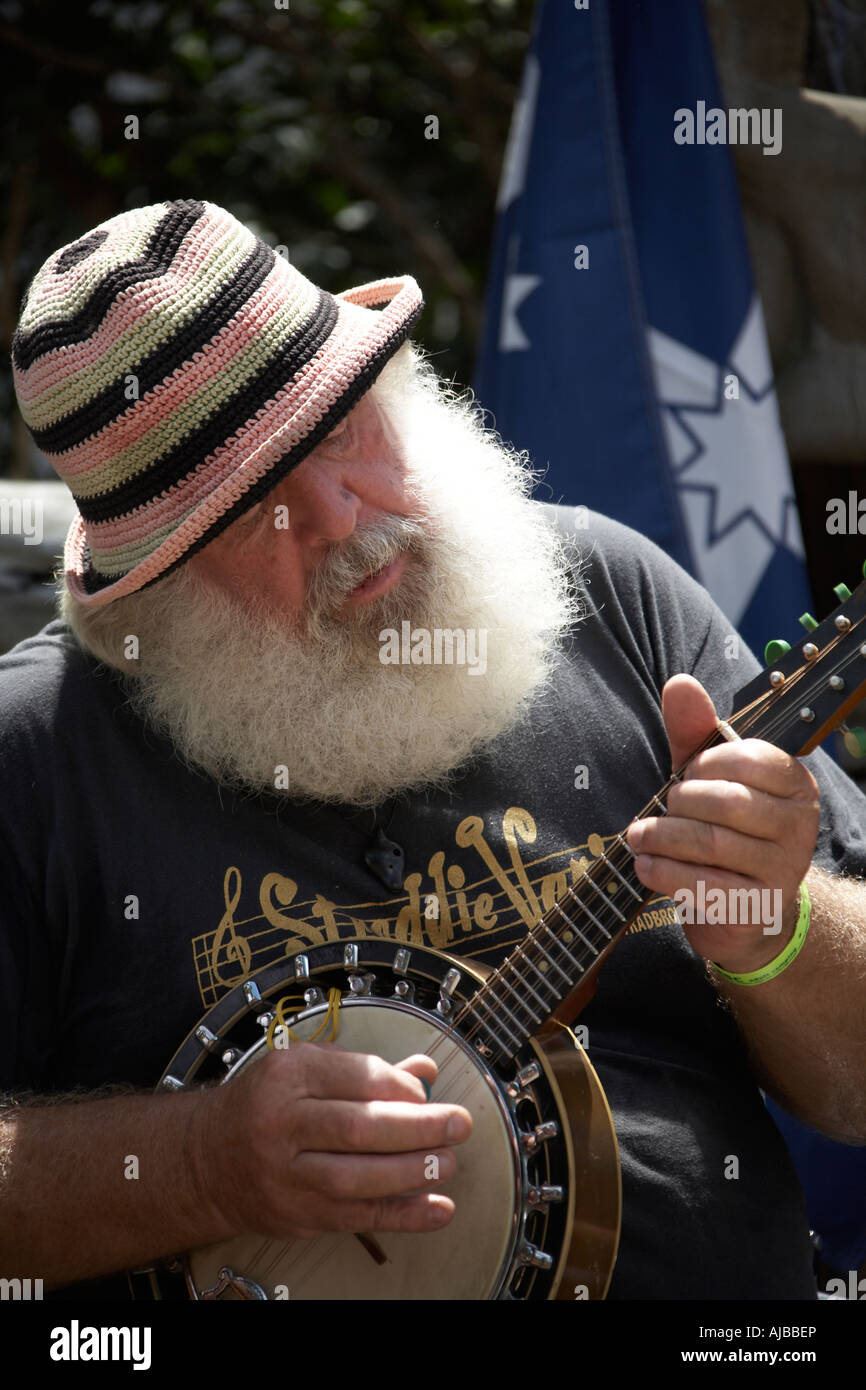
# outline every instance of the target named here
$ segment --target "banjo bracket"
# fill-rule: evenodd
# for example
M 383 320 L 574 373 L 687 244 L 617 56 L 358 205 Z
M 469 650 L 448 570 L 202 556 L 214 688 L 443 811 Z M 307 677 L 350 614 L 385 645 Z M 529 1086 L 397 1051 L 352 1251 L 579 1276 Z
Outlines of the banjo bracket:
M 258 1283 L 242 1275 L 236 1274 L 229 1266 L 221 1266 L 216 1282 L 198 1295 L 200 1300 L 214 1301 L 221 1298 L 227 1290 L 232 1290 L 244 1301 L 269 1301 L 267 1295 Z

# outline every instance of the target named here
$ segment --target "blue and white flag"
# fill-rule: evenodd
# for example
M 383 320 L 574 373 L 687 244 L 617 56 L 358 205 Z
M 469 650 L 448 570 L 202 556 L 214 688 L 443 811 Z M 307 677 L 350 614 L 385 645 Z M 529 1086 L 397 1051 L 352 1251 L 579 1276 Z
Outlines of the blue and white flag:
M 809 604 L 801 535 L 774 390 L 764 324 L 749 260 L 729 143 L 752 140 L 768 159 L 782 157 L 782 111 L 724 111 L 701 5 L 694 0 L 639 5 L 625 0 L 541 0 L 505 157 L 475 392 L 505 439 L 528 451 L 535 465 L 548 470 L 539 494 L 550 500 L 585 504 L 643 531 L 701 581 L 759 654 L 769 637 L 792 634 L 792 622 Z

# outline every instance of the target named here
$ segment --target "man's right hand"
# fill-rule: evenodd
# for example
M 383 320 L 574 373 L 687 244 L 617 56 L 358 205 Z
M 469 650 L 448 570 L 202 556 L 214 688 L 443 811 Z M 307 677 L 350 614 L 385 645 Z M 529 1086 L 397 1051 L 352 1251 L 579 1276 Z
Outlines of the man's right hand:
M 275 1238 L 310 1237 L 331 1230 L 420 1232 L 436 1230 L 451 1221 L 455 1204 L 443 1194 L 425 1190 L 437 1185 L 426 1177 L 431 1155 L 437 1159 L 440 1183 L 453 1176 L 458 1162 L 451 1148 L 471 1134 L 472 1116 L 460 1105 L 428 1103 L 420 1077 L 432 1085 L 438 1070 L 432 1058 L 417 1054 L 394 1066 L 375 1056 L 349 1052 L 336 1045 L 303 1044 L 273 1051 L 226 1084 L 213 1089 L 196 1109 L 191 1138 L 201 1188 L 213 1202 L 218 1217 L 236 1232 L 251 1231 Z

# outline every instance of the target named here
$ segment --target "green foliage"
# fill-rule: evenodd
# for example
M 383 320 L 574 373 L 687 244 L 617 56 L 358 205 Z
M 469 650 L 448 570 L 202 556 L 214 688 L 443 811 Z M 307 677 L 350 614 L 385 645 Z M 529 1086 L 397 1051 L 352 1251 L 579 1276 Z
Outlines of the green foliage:
M 272 0 L 66 0 L 0 0 L 0 42 L 5 93 L 0 161 L 3 204 L 8 211 L 3 241 L 0 329 L 5 349 L 0 389 L 0 448 L 14 471 L 22 471 L 21 446 L 14 450 L 8 348 L 23 290 L 47 254 L 123 209 L 176 197 L 203 197 L 227 207 L 274 245 L 282 242 L 303 272 L 333 292 L 394 273 L 414 273 L 428 303 L 416 333 L 435 352 L 438 369 L 465 382 L 471 377 L 493 226 L 495 196 L 510 118 L 533 17 L 534 0 L 437 0 L 436 4 L 375 0 Z M 439 139 L 424 138 L 430 115 L 439 117 Z M 130 116 L 138 117 L 138 139 L 126 138 Z

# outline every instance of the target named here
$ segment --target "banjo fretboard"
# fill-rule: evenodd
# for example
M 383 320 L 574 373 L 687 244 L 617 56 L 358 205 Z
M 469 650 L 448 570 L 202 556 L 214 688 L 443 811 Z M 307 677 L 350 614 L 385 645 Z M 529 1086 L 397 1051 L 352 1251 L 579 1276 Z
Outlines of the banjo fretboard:
M 642 883 L 634 871 L 634 855 L 622 834 L 618 834 L 609 852 L 603 853 L 533 926 L 526 938 L 488 978 L 465 1006 L 475 1020 L 477 1041 L 499 1059 L 515 1056 L 530 1036 L 534 1036 L 581 981 L 600 964 L 641 910 L 656 894 Z M 665 803 L 668 790 L 681 775 L 678 771 L 649 802 L 640 815 L 667 814 Z

